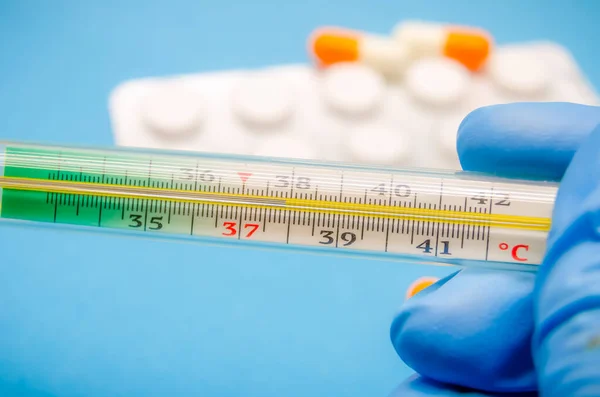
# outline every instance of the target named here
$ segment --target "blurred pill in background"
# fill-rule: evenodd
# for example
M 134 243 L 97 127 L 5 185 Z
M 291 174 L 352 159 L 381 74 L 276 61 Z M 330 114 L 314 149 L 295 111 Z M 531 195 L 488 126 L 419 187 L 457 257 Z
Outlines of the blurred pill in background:
M 406 299 L 409 299 L 434 284 L 440 279 L 432 277 L 423 277 L 418 279 L 411 284 L 407 290 L 406 295 Z
M 392 36 L 398 45 L 406 47 L 413 58 L 428 56 L 444 56 L 456 60 L 472 71 L 480 70 L 486 62 L 491 52 L 492 44 L 491 36 L 482 29 L 471 27 L 458 26 L 414 21 L 407 21 L 398 24 L 394 29 Z
M 478 28 L 412 21 L 407 21 L 397 24 L 390 36 L 373 34 L 336 27 L 323 27 L 315 30 L 309 38 L 308 49 L 311 56 L 317 64 L 324 67 L 343 62 L 357 62 L 365 64 L 388 77 L 397 78 L 403 75 L 409 64 L 414 60 L 425 57 L 445 57 L 457 61 L 470 71 L 475 72 L 481 69 L 489 58 L 492 46 L 492 38 L 487 32 Z

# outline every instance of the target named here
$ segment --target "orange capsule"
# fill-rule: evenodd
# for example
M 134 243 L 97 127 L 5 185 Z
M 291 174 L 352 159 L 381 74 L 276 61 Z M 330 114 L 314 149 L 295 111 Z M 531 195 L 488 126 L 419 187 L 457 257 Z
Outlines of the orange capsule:
M 406 293 L 406 300 L 411 298 L 420 292 L 429 287 L 440 280 L 433 277 L 424 277 L 417 280 L 410 285 Z
M 309 51 L 321 65 L 326 66 L 340 62 L 356 62 L 359 58 L 359 47 L 360 35 L 350 31 L 346 31 L 334 28 L 324 29 L 314 32 L 309 43 Z
M 485 35 L 471 32 L 457 30 L 449 32 L 444 47 L 444 55 L 458 61 L 471 70 L 475 71 L 481 68 L 489 56 L 490 50 L 490 41 Z
M 393 36 L 398 45 L 405 46 L 414 57 L 443 55 L 459 62 L 472 71 L 477 71 L 485 64 L 491 51 L 492 43 L 491 36 L 483 30 L 475 28 L 412 21 L 400 23 L 394 30 Z
M 393 77 L 402 73 L 408 64 L 408 58 L 405 50 L 395 43 L 393 39 L 385 37 L 367 34 L 339 28 L 322 28 L 313 32 L 309 41 L 309 52 L 318 64 L 324 67 L 343 62 L 360 62 L 387 76 Z

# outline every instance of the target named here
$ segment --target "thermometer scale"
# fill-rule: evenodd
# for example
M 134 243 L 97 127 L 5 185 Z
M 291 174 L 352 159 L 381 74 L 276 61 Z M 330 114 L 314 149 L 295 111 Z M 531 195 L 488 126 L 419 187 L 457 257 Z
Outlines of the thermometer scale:
M 267 158 L 129 149 L 104 149 L 1 143 L 0 148 L 0 219 L 38 225 L 73 226 L 82 230 L 95 228 L 103 231 L 139 234 L 168 239 L 187 239 L 200 242 L 262 246 L 370 256 L 440 264 L 475 265 L 533 270 L 540 264 L 545 250 L 545 242 L 551 223 L 552 209 L 558 185 L 553 183 L 510 180 L 465 172 L 418 170 L 323 163 Z

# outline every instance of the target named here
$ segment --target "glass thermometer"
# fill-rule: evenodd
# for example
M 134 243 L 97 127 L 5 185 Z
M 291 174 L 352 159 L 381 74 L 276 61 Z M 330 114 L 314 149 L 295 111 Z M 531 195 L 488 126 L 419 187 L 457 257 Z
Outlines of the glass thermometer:
M 474 265 L 534 271 L 542 259 L 558 184 L 511 180 L 464 172 L 416 170 L 252 157 L 131 149 L 101 149 L 36 145 L 5 142 L 0 144 L 0 219 L 39 225 L 48 224 L 131 234 L 222 244 L 309 250 L 438 264 Z

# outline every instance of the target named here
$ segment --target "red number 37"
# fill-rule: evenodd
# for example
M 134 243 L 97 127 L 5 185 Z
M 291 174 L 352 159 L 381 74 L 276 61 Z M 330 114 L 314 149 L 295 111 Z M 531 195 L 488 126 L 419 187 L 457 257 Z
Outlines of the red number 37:
M 226 228 L 222 235 L 227 236 L 234 236 L 238 234 L 237 226 L 237 222 L 224 222 L 222 226 Z M 247 223 L 243 225 L 243 229 L 248 231 L 245 238 L 249 238 L 259 229 L 259 224 Z

